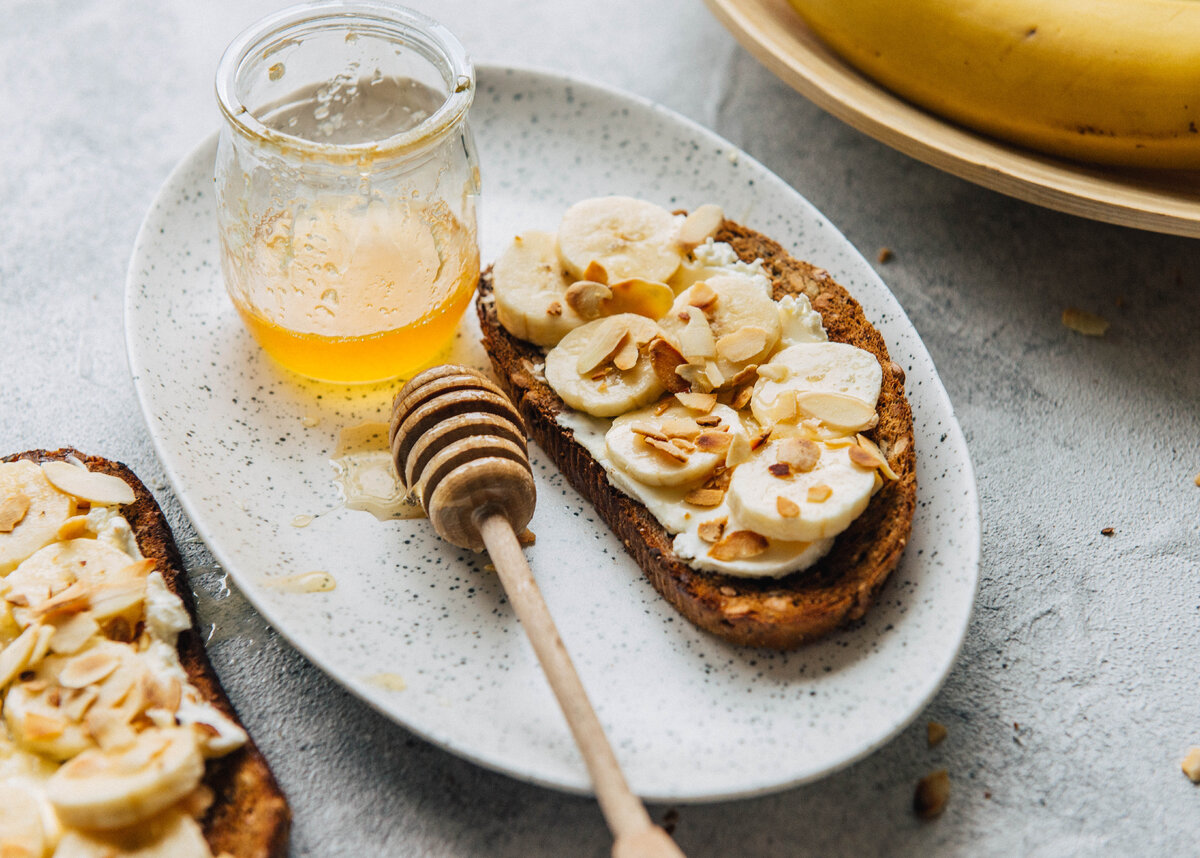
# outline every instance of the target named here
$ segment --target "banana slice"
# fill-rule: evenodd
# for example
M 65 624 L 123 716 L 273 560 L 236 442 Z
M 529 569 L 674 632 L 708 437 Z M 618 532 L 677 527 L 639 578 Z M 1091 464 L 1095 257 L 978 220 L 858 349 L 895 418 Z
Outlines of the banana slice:
M 724 460 L 728 442 L 723 445 L 700 442 L 700 435 L 741 428 L 736 412 L 724 405 L 716 405 L 705 417 L 705 423 L 715 422 L 711 418 L 720 418 L 718 426 L 701 426 L 695 422 L 696 411 L 676 404 L 659 414 L 654 406 L 617 417 L 605 437 L 606 452 L 614 465 L 634 480 L 650 486 L 679 486 L 702 482 Z
M 879 396 L 882 382 L 882 370 L 876 357 L 869 352 L 848 344 L 835 342 L 812 342 L 789 346 L 775 355 L 769 363 L 759 368 L 759 379 L 755 386 L 750 403 L 751 412 L 761 425 L 770 426 L 780 421 L 781 397 L 797 397 L 801 407 L 793 410 L 788 402 L 786 411 L 800 418 L 807 416 L 826 417 L 837 422 L 832 415 L 839 404 L 848 406 L 853 403 L 839 403 L 835 397 L 812 396 L 816 394 L 830 394 L 857 400 L 865 405 L 859 409 L 870 420 Z M 861 429 L 862 425 L 829 425 L 840 433 L 852 433 Z M 808 411 L 803 408 L 805 400 L 811 400 Z M 844 407 L 839 414 L 850 411 Z M 782 415 L 785 420 L 795 418 Z
M 620 314 L 590 322 L 570 332 L 547 354 L 544 371 L 548 383 L 571 408 L 599 417 L 610 417 L 644 406 L 657 399 L 664 390 L 646 353 L 645 345 L 662 333 L 657 323 L 636 314 Z
M 212 854 L 195 819 L 179 809 L 171 809 L 144 823 L 118 831 L 87 831 L 67 830 L 54 853 L 55 858 L 112 858 L 117 855 L 127 858 L 211 858 Z
M 583 324 L 584 320 L 567 301 L 566 294 L 571 283 L 559 261 L 555 234 L 531 230 L 515 237 L 513 242 L 494 264 L 492 273 L 497 316 L 503 327 L 516 337 L 544 347 L 554 346 L 571 330 Z
M 782 329 L 778 308 L 769 295 L 763 278 L 740 274 L 722 274 L 692 286 L 678 295 L 670 311 L 659 323 L 674 342 L 683 344 L 682 353 L 694 364 L 712 359 L 723 383 L 713 386 L 720 387 L 732 380 L 749 365 L 764 361 L 780 341 Z M 712 335 L 712 356 L 702 354 L 708 347 L 689 355 L 688 343 L 698 341 L 695 331 L 700 321 L 699 309 Z
M 175 727 L 164 729 L 152 728 L 138 734 L 134 743 L 122 749 L 105 752 L 97 749 L 85 751 L 63 765 L 46 783 L 46 795 L 65 824 L 86 829 L 113 829 L 135 824 L 170 806 L 196 788 L 204 774 L 204 764 L 194 732 L 189 728 Z
M 594 279 L 584 274 L 593 263 L 604 268 L 609 284 L 633 278 L 666 282 L 680 265 L 684 251 L 678 240 L 679 228 L 683 219 L 650 202 L 622 196 L 609 196 L 584 200 L 571 206 L 564 215 L 558 231 L 558 253 L 564 267 L 575 279 Z
M 41 810 L 36 795 L 36 787 L 30 783 L 15 781 L 0 784 L 0 854 L 7 858 L 42 858 L 48 845 L 41 817 Z
M 148 561 L 137 561 L 108 542 L 90 538 L 76 538 L 44 547 L 25 560 L 5 581 L 9 584 L 8 601 L 14 601 L 14 595 L 24 603 L 13 612 L 38 612 L 54 597 L 79 582 L 81 597 L 89 597 L 96 618 L 105 620 L 118 616 L 126 617 L 132 627 L 140 617 Z M 108 606 L 109 595 L 129 593 L 114 606 Z
M 0 503 L 11 500 L 16 509 L 24 508 L 19 519 L 6 531 L 0 531 L 0 576 L 8 574 L 33 553 L 54 541 L 59 527 L 75 513 L 75 499 L 54 487 L 37 464 L 24 460 L 0 464 Z
M 809 461 L 800 466 L 808 470 L 796 470 L 785 464 L 790 458 L 785 453 L 788 441 L 774 441 L 762 448 L 751 461 L 741 465 L 734 472 L 726 497 L 730 510 L 740 526 L 773 539 L 810 542 L 834 536 L 846 529 L 866 507 L 876 484 L 876 470 L 854 464 L 849 455 L 850 446 L 832 448 L 818 443 L 819 457 L 815 463 Z

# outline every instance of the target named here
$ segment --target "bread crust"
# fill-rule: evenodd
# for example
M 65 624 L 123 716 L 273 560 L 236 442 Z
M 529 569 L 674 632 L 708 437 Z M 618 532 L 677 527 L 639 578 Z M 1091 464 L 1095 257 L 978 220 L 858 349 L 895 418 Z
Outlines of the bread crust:
M 285 858 L 291 821 L 290 809 L 265 760 L 249 737 L 245 745 L 232 753 L 207 761 L 203 782 L 216 797 L 200 824 L 214 856 L 225 852 L 237 858 Z M 52 450 L 33 450 L 3 457 L 3 463 L 24 459 L 36 462 L 77 459 L 91 470 L 119 477 L 132 487 L 136 500 L 121 509 L 145 558 L 153 559 L 168 588 L 182 600 L 192 620 L 192 627 L 180 634 L 177 649 L 181 665 L 203 698 L 237 723 L 241 723 L 208 658 L 199 633 L 195 603 L 174 538 L 165 517 L 153 497 L 137 476 L 124 464 L 67 448 Z
M 490 269 L 481 276 L 476 304 L 485 347 L 502 386 L 517 404 L 533 438 L 580 493 L 588 499 L 642 569 L 655 589 L 692 623 L 734 644 L 787 650 L 818 639 L 863 616 L 898 563 L 910 534 L 916 495 L 915 457 L 911 409 L 904 395 L 904 371 L 890 359 L 884 339 L 870 323 L 857 301 L 824 270 L 790 256 L 776 241 L 727 219 L 714 238 L 729 243 L 740 259 L 750 262 L 760 258 L 773 284 L 774 297 L 805 294 L 821 316 L 830 340 L 848 343 L 875 354 L 883 369 L 878 426 L 865 434 L 879 445 L 899 479 L 885 482 L 865 510 L 836 540 L 831 552 L 812 568 L 777 579 L 749 579 L 692 569 L 672 552 L 672 537 L 642 504 L 613 487 L 602 468 L 555 418 L 566 406 L 542 378 L 539 369 L 545 355 L 538 347 L 513 337 L 500 325 L 495 310 Z

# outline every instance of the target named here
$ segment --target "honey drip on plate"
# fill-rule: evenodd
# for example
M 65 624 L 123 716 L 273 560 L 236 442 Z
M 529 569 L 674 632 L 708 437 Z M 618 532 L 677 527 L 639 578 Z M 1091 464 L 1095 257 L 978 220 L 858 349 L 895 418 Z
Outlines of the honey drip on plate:
M 346 508 L 371 512 L 378 520 L 424 518 L 424 511 L 419 502 L 411 498 L 397 477 L 388 442 L 388 423 L 369 422 L 340 430 L 332 463 L 336 471 L 335 479 Z
M 281 591 L 293 593 L 305 593 L 328 592 L 336 589 L 336 581 L 330 573 L 323 571 L 312 571 L 282 576 L 269 576 L 262 581 L 264 585 Z

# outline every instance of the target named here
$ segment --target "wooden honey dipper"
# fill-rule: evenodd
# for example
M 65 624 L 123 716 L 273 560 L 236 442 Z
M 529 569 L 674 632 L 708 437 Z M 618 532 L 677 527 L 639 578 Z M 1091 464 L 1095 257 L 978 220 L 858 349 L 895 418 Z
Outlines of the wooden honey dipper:
M 612 858 L 684 858 L 668 834 L 652 823 L 641 801 L 631 792 L 557 630 L 515 535 L 531 520 L 537 498 L 526 446 L 524 420 L 502 390 L 479 372 L 462 366 L 442 365 L 423 372 L 409 380 L 395 397 L 388 436 L 397 473 L 410 491 L 415 492 L 439 535 L 454 545 L 488 553 L 565 716 L 589 772 L 602 813 L 614 837 Z

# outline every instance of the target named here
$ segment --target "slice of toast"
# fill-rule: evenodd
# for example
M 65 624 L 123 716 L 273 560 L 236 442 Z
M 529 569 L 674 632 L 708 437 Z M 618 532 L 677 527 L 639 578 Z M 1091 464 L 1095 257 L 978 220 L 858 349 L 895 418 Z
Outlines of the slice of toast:
M 281 858 L 286 855 L 291 817 L 289 807 L 268 766 L 250 738 L 243 746 L 225 756 L 207 760 L 203 782 L 212 792 L 215 800 L 199 823 L 214 855 L 228 854 L 237 858 Z M 195 605 L 181 559 L 165 517 L 147 488 L 130 469 L 120 463 L 65 448 L 52 451 L 35 450 L 3 457 L 3 463 L 25 458 L 35 462 L 76 459 L 92 471 L 116 476 L 128 484 L 135 494 L 134 502 L 120 508 L 129 524 L 144 557 L 154 560 L 169 589 L 183 600 L 193 626 L 179 635 L 177 647 L 180 662 L 190 680 L 208 702 L 235 722 L 241 724 L 209 661 L 198 630 Z
M 602 468 L 555 418 L 567 407 L 541 375 L 544 351 L 511 335 L 500 324 L 495 310 L 490 269 L 481 276 L 477 308 L 485 348 L 502 385 L 519 408 L 534 439 L 575 487 L 590 502 L 641 567 L 655 589 L 693 623 L 735 644 L 787 650 L 814 640 L 864 615 L 898 562 L 911 530 L 916 491 L 912 414 L 903 390 L 904 370 L 890 359 L 883 338 L 867 319 L 860 305 L 825 271 L 790 256 L 776 241 L 726 219 L 714 239 L 729 243 L 742 261 L 760 260 L 773 283 L 774 299 L 804 293 L 821 316 L 830 340 L 848 343 L 875 354 L 883 369 L 877 426 L 865 434 L 878 444 L 899 479 L 886 481 L 862 514 L 837 539 L 830 553 L 809 569 L 777 579 L 751 579 L 692 569 L 672 551 L 672 537 L 643 505 L 613 487 Z

